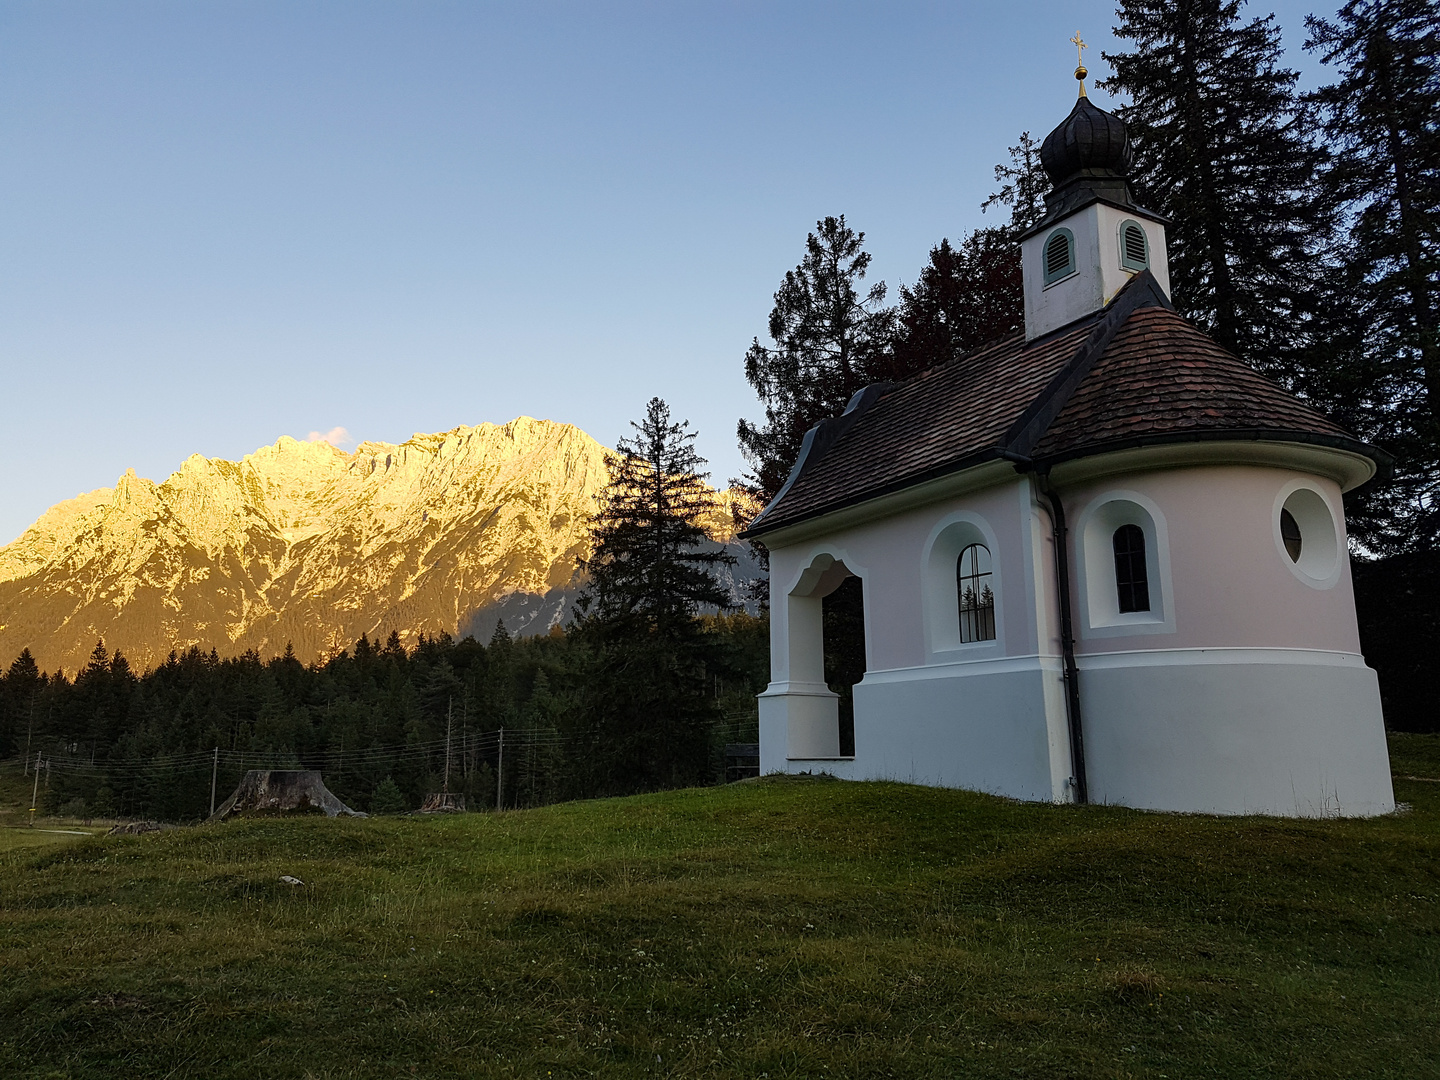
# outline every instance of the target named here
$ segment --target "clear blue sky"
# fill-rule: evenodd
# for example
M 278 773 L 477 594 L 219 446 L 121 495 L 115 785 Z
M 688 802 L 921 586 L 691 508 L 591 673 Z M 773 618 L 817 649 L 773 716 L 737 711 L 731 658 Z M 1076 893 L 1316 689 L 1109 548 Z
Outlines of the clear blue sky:
M 774 289 L 818 216 L 841 212 L 866 233 L 876 279 L 912 282 L 934 243 L 984 223 L 978 204 L 992 188 L 992 168 L 1023 129 L 1041 136 L 1066 115 L 1074 96 L 1072 33 L 1083 32 L 1093 75 L 1103 76 L 1114 16 L 1111 3 L 693 3 L 263 2 L 0 0 L 0 544 L 14 538 L 51 503 L 113 482 L 127 466 L 160 481 L 193 452 L 234 459 L 281 436 L 344 428 L 355 438 L 401 442 L 413 433 L 532 415 L 576 424 L 611 445 L 656 393 L 700 430 L 700 447 L 720 482 L 743 468 L 733 437 L 738 416 L 759 414 L 740 364 L 752 336 L 763 335 Z M 1280 16 L 1296 67 L 1316 67 L 1299 49 L 1306 4 L 1251 6 Z

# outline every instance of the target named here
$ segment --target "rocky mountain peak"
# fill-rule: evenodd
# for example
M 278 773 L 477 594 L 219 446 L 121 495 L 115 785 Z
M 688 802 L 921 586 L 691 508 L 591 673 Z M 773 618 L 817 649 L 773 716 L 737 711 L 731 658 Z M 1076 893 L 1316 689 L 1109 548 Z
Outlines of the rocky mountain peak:
M 588 520 L 608 476 L 603 445 L 572 425 L 522 416 L 509 422 L 418 434 L 401 444 L 365 441 L 348 453 L 327 443 L 282 437 L 235 462 L 193 454 L 159 486 L 128 469 L 114 485 L 55 505 L 0 555 L 0 660 L 29 647 L 43 667 L 76 671 L 100 637 L 142 669 L 192 645 L 231 655 L 249 649 L 271 656 L 291 643 L 302 661 L 317 659 L 366 635 L 383 638 L 393 629 L 411 644 L 420 633 L 490 633 L 501 614 L 512 630 L 542 631 L 563 615 L 577 588 L 575 560 L 588 552 Z M 717 543 L 730 541 L 728 495 L 710 521 Z

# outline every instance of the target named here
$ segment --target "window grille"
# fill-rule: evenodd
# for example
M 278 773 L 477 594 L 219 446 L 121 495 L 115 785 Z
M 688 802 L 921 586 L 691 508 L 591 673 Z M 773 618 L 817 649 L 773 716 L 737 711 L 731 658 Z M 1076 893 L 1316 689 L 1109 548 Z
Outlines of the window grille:
M 1144 270 L 1148 265 L 1148 244 L 1145 232 L 1137 222 L 1125 221 L 1120 228 L 1121 265 L 1124 269 L 1135 271 Z
M 1150 607 L 1144 531 L 1136 524 L 1126 524 L 1118 528 L 1113 535 L 1113 544 L 1119 609 L 1120 613 L 1149 611 Z
M 1044 249 L 1044 283 L 1048 285 L 1073 273 L 1075 269 L 1074 238 L 1070 230 L 1062 228 L 1054 231 L 1046 241 Z
M 962 551 L 957 562 L 957 577 L 960 617 L 960 635 L 962 643 L 991 640 L 996 638 L 994 600 L 992 581 L 991 556 L 988 548 L 981 544 L 971 544 Z
M 1302 535 L 1297 521 L 1288 509 L 1282 508 L 1280 515 L 1280 528 L 1282 540 L 1286 551 L 1292 561 L 1298 563 L 1302 552 Z

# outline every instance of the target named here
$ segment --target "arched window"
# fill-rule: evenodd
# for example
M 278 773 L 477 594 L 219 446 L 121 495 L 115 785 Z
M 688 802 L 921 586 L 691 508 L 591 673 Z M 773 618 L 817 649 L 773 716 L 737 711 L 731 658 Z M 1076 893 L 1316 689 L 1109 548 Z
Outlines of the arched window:
M 1113 544 L 1119 613 L 1150 611 L 1149 587 L 1146 560 L 1144 531 L 1136 524 L 1125 524 L 1116 529 L 1113 535 Z
M 1130 220 L 1122 223 L 1119 234 L 1120 254 L 1120 261 L 1123 269 L 1137 272 L 1148 268 L 1148 245 L 1146 235 L 1142 227 L 1136 221 Z
M 1048 285 L 1072 274 L 1075 270 L 1074 236 L 1069 229 L 1061 228 L 1051 233 L 1044 246 L 1044 284 Z
M 995 604 L 992 586 L 991 556 L 987 547 L 981 544 L 971 544 L 962 551 L 957 562 L 957 578 L 961 643 L 995 640 Z

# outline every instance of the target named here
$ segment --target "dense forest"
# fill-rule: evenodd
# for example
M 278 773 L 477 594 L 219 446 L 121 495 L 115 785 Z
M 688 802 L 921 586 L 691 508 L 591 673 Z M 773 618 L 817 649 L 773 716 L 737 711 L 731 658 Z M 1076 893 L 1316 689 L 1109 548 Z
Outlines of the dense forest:
M 97 644 L 90 662 L 74 676 L 40 673 L 26 652 L 0 677 L 0 756 L 43 761 L 39 788 L 43 810 L 85 815 L 192 820 L 209 814 L 213 769 L 218 800 L 223 801 L 248 768 L 320 768 L 330 789 L 356 810 L 412 810 L 444 784 L 448 746 L 450 790 L 464 793 L 471 807 L 522 806 L 646 787 L 643 771 L 625 755 L 649 753 L 651 746 L 597 746 L 593 697 L 586 685 L 595 670 L 595 647 L 584 635 L 557 630 L 546 636 L 512 640 L 501 624 L 487 644 L 438 636 L 407 651 L 393 632 L 384 644 L 364 639 L 320 665 L 304 666 L 289 655 L 263 660 L 253 652 L 227 659 L 194 648 L 141 675 L 132 670 L 122 654 Z M 724 778 L 724 744 L 756 741 L 755 696 L 768 680 L 768 626 L 760 619 L 741 614 L 703 618 L 698 629 L 708 662 L 700 677 L 707 716 L 692 782 L 715 782 Z M 656 717 L 656 737 L 665 738 L 665 719 Z M 500 758 L 502 728 L 505 760 L 502 778 Z

